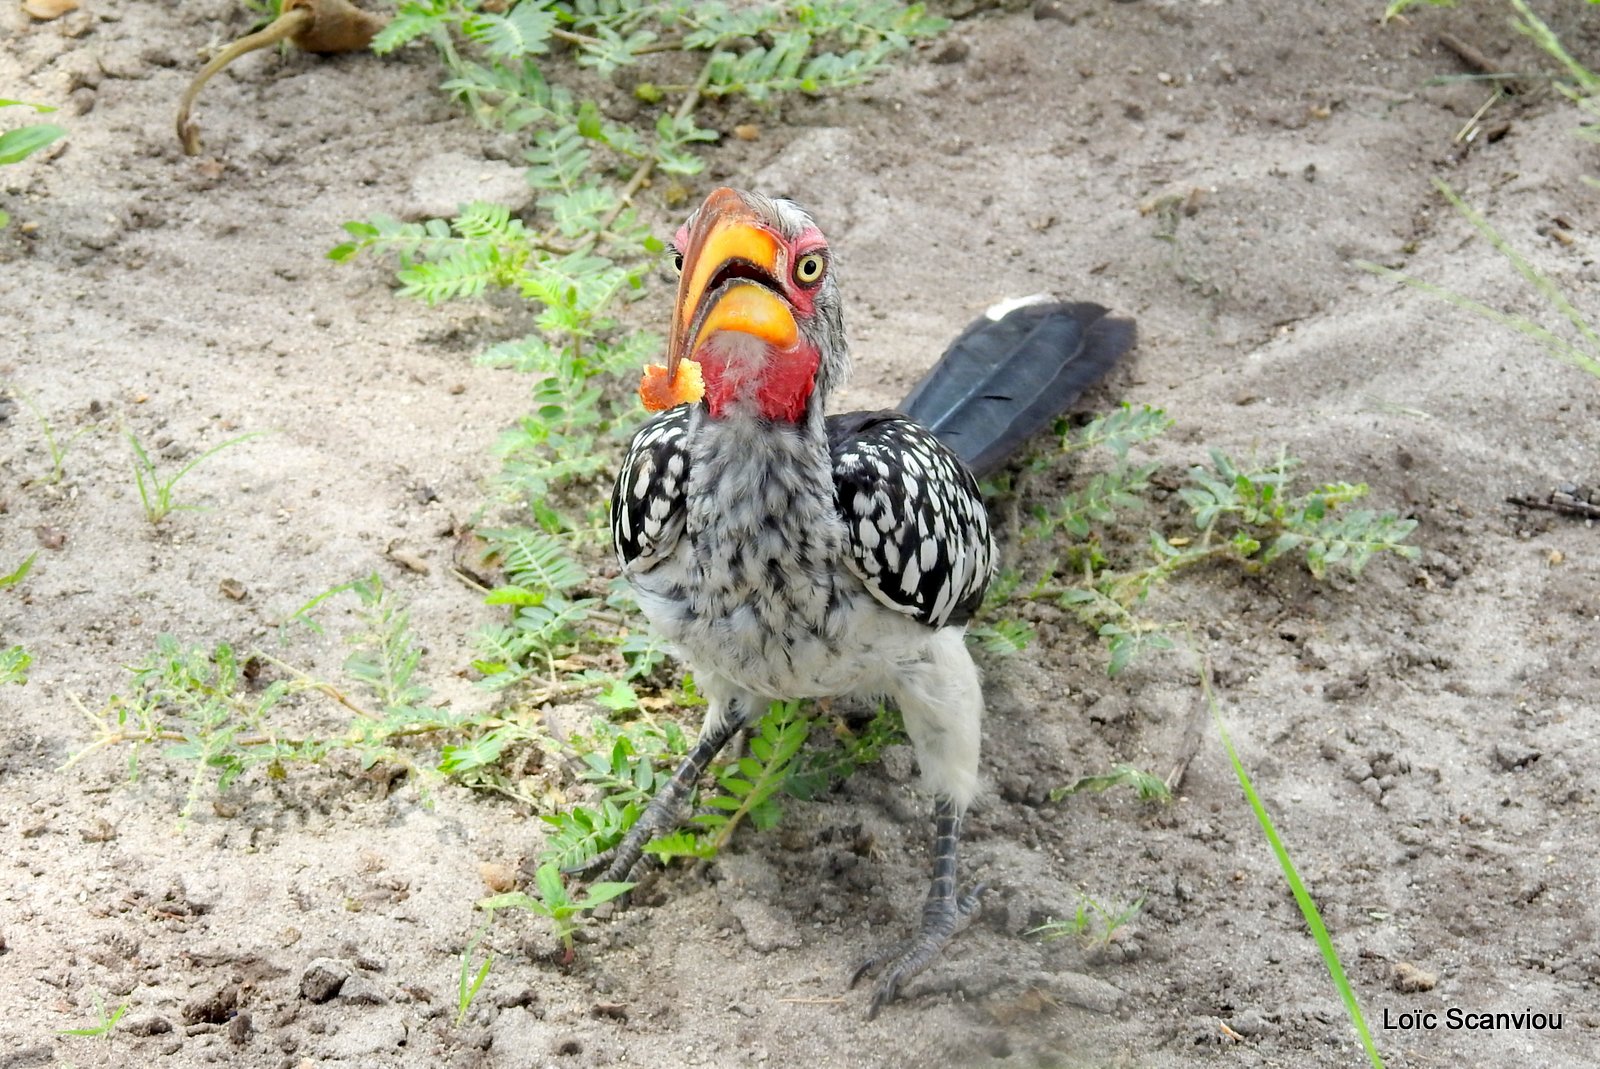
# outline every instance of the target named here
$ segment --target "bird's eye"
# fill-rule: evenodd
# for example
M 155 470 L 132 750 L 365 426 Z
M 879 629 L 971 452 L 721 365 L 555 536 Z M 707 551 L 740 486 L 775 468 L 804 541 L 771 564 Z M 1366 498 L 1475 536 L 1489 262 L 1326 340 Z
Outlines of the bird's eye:
M 675 273 L 681 274 L 684 261 L 683 254 L 679 251 L 673 249 L 671 257 L 672 266 Z
M 815 253 L 802 256 L 796 261 L 793 272 L 794 279 L 801 284 L 808 285 L 817 283 L 822 277 L 825 267 L 825 260 L 823 256 Z

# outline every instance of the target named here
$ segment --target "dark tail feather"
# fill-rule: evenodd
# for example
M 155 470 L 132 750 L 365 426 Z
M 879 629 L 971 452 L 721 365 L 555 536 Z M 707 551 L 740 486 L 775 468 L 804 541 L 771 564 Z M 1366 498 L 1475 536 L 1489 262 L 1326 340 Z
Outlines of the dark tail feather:
M 981 477 L 994 471 L 1032 435 L 1045 428 L 1086 389 L 1101 378 L 1135 342 L 1136 329 L 1133 321 L 1110 318 L 1106 309 L 1094 303 L 1044 303 L 1017 307 L 997 321 L 982 317 L 969 325 L 903 401 L 900 410 L 934 432 Z

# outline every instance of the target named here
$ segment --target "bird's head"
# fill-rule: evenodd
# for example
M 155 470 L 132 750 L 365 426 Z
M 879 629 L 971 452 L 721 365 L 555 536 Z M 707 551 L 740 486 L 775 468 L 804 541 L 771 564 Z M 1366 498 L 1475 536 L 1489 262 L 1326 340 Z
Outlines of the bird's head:
M 800 423 L 810 409 L 819 412 L 827 391 L 841 382 L 849 367 L 839 300 L 827 242 L 809 214 L 794 203 L 724 187 L 714 191 L 676 234 L 671 251 L 680 273 L 666 372 L 671 381 L 683 359 L 693 359 L 701 366 L 707 407 L 715 419 L 746 411 L 773 421 Z

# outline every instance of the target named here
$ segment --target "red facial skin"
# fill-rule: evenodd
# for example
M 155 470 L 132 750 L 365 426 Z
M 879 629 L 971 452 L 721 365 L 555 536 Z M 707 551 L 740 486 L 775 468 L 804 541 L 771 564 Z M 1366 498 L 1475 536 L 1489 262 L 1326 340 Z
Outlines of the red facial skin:
M 804 418 L 806 407 L 815 387 L 815 375 L 820 363 L 820 353 L 801 330 L 799 342 L 789 350 L 768 349 L 754 385 L 754 400 L 762 417 L 775 422 L 797 423 Z M 793 266 L 801 257 L 813 253 L 827 254 L 827 244 L 820 231 L 810 226 L 791 242 L 777 235 L 778 255 L 772 271 L 780 287 L 777 293 L 787 303 L 798 325 L 814 315 L 816 294 L 821 281 L 801 285 L 793 279 Z M 705 385 L 705 399 L 713 418 L 724 418 L 736 403 L 751 396 L 749 377 L 731 373 L 728 359 L 714 350 L 709 338 L 692 356 L 700 365 Z M 689 248 L 690 234 L 686 225 L 675 234 L 675 248 Z

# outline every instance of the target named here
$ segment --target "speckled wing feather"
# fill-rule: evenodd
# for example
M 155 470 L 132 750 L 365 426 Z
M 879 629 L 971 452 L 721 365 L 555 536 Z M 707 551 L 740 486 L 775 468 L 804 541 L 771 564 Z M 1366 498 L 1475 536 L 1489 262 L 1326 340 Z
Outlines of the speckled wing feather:
M 935 627 L 965 623 L 979 607 L 996 561 L 986 511 L 974 478 L 963 463 L 931 433 L 905 417 L 893 412 L 859 412 L 828 418 L 827 426 L 836 487 L 836 507 L 846 529 L 847 565 L 881 604 Z
M 687 435 L 691 407 L 684 404 L 663 412 L 643 425 L 634 437 L 620 469 L 613 491 L 610 516 L 615 551 L 625 570 L 646 571 L 671 553 L 684 529 L 686 509 L 685 489 L 689 470 Z

